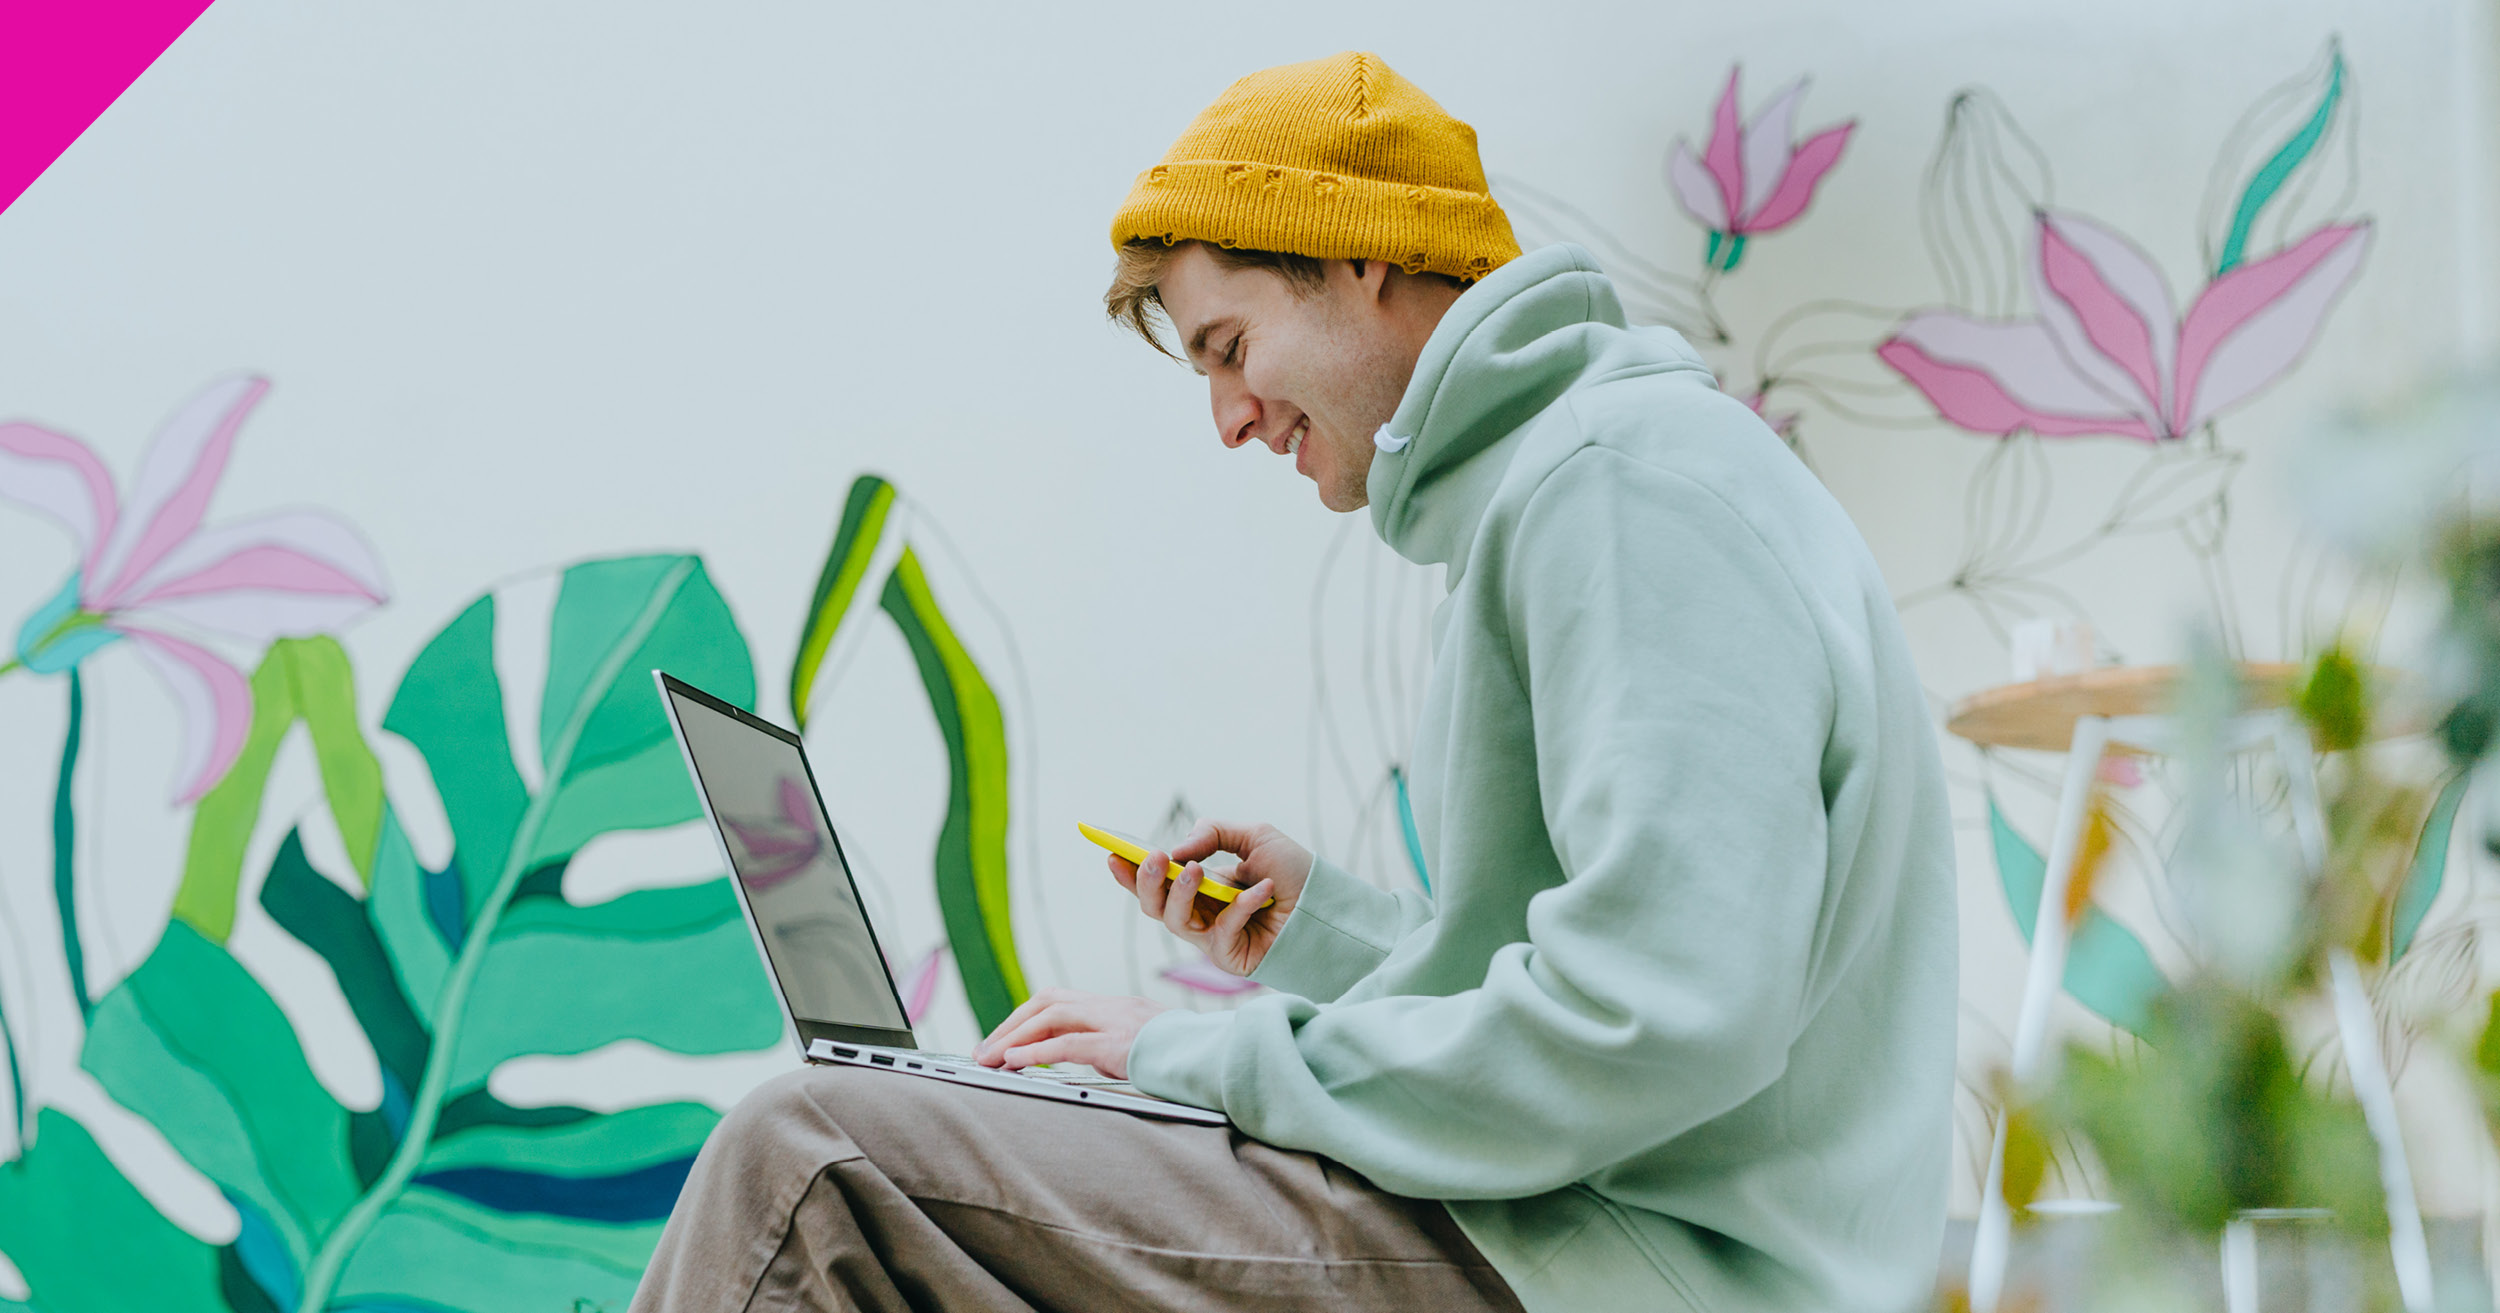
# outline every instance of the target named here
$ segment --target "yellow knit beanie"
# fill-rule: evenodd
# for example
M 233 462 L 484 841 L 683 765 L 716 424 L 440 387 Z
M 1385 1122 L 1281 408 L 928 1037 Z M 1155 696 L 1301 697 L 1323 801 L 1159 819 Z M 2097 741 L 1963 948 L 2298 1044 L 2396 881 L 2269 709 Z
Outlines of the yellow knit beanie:
M 1352 52 L 1252 73 L 1236 82 L 1193 121 L 1158 165 L 1140 174 L 1111 226 L 1114 247 L 1142 238 L 1189 240 L 1326 259 L 1384 259 L 1412 273 L 1435 272 L 1473 281 L 1521 254 L 1505 213 L 1489 194 L 1472 128 L 1456 119 L 1373 54 Z

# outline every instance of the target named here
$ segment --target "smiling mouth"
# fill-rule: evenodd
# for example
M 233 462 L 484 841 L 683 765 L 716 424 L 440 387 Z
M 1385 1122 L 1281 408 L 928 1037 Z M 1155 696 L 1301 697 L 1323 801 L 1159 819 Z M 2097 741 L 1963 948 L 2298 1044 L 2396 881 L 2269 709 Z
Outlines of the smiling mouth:
M 1296 456 L 1302 443 L 1308 432 L 1309 422 L 1307 417 L 1299 421 L 1287 440 L 1284 449 L 1284 455 Z

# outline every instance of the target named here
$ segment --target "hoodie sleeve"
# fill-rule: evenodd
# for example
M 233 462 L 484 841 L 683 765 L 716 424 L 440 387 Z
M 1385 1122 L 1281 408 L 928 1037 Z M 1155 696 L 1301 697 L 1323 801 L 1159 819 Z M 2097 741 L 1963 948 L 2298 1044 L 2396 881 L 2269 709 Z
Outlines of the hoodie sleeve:
M 1250 978 L 1274 989 L 1322 1002 L 1334 1000 L 1380 964 L 1402 938 L 1431 919 L 1431 905 L 1418 895 L 1381 890 L 1322 859 L 1317 860 L 1293 913 Z
M 1801 1027 L 1827 879 L 1822 761 L 1833 710 L 1832 674 L 1809 606 L 1774 554 L 1721 498 L 1681 475 L 1602 447 L 1582 447 L 1548 472 L 1511 527 L 1501 587 L 1514 662 L 1533 715 L 1537 784 L 1551 848 L 1567 878 L 1529 901 L 1526 940 L 1497 950 L 1481 986 L 1442 996 L 1261 997 L 1230 1013 L 1165 1013 L 1141 1032 L 1130 1067 L 1144 1090 L 1225 1111 L 1250 1136 L 1336 1158 L 1396 1194 L 1449 1199 L 1526 1197 L 1561 1187 L 1730 1112 L 1774 1082 Z

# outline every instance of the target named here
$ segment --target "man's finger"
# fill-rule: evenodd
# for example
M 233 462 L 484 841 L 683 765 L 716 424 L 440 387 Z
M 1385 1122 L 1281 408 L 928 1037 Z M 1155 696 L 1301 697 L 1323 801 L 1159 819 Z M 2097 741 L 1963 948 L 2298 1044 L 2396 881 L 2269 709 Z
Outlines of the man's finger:
M 1194 896 L 1197 880 L 1197 870 L 1194 866 L 1182 869 L 1178 879 L 1160 881 L 1167 885 L 1163 900 L 1161 920 L 1176 935 L 1187 939 L 1200 928 L 1195 924 Z
M 1066 997 L 1065 992 L 1054 988 L 1043 990 L 1032 995 L 976 1045 L 975 1058 L 987 1056 L 990 1051 L 1000 1047 L 1002 1038 L 1018 1031 L 1038 1014 L 1062 1001 Z
M 1001 1057 L 1018 1049 L 1061 1034 L 1084 1031 L 1091 1028 L 1078 1014 L 1077 1004 L 1055 1003 L 1034 1013 L 1010 1029 L 1004 1026 L 985 1043 L 982 1059 Z
M 1137 868 L 1132 888 L 1145 915 L 1152 919 L 1161 920 L 1164 914 L 1169 881 L 1152 875 L 1160 858 L 1150 852 L 1148 863 Z
M 1031 1044 L 1005 1050 L 1003 1066 L 1013 1069 L 1067 1062 L 1087 1062 L 1094 1037 L 1093 1032 L 1075 1032 L 1039 1040 Z
M 1241 941 L 1251 920 L 1262 910 L 1262 906 L 1272 895 L 1273 881 L 1263 879 L 1244 890 L 1210 925 L 1207 934 L 1207 949 L 1219 965 L 1248 960 Z
M 1174 845 L 1172 856 L 1177 861 L 1202 861 L 1220 850 L 1246 856 L 1251 826 L 1200 818 L 1186 837 Z
M 1124 890 L 1134 893 L 1137 868 L 1125 859 L 1115 854 L 1106 854 L 1106 861 L 1116 881 Z

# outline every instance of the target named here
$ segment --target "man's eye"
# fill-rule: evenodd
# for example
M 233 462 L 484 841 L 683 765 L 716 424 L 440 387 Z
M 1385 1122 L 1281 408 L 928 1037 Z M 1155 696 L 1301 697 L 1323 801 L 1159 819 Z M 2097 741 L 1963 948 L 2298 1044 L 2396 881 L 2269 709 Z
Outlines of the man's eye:
M 1237 363 L 1240 353 L 1240 338 L 1236 337 L 1230 341 L 1222 361 L 1225 366 L 1230 367 Z

